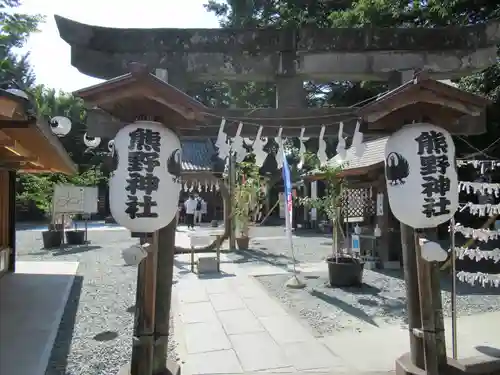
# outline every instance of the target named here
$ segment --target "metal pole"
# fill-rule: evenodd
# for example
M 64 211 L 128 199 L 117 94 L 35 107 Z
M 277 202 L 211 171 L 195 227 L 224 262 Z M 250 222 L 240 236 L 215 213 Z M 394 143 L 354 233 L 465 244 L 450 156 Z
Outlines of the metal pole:
M 229 182 L 230 198 L 229 202 L 230 206 L 230 228 L 229 245 L 230 249 L 236 249 L 236 223 L 234 219 L 233 213 L 234 205 L 234 195 L 236 180 L 236 174 L 235 155 L 231 149 L 229 157 Z
M 62 213 L 61 218 L 62 232 L 61 247 L 65 245 L 65 215 L 63 214 Z
M 453 216 L 450 220 L 451 259 L 452 272 L 451 297 L 451 306 L 452 328 L 452 355 L 455 360 L 458 356 L 457 349 L 457 322 L 456 299 L 456 261 L 455 238 L 455 220 Z
M 84 224 L 85 232 L 85 244 L 88 244 L 88 217 L 86 213 L 85 216 Z

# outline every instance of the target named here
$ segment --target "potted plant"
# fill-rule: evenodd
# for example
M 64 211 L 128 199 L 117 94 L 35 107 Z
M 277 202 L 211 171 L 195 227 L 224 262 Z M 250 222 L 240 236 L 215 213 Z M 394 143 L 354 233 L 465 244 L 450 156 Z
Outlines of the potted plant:
M 252 219 L 259 207 L 259 202 L 261 185 L 261 181 L 258 169 L 255 164 L 248 162 L 239 163 L 239 168 L 237 172 L 237 177 L 232 196 L 232 216 L 235 220 L 237 233 L 236 242 L 239 249 L 248 249 L 250 240 L 249 233 L 250 224 Z
M 42 232 L 43 247 L 46 249 L 60 247 L 63 239 L 63 230 L 62 223 L 57 223 L 53 213 L 53 207 L 52 202 L 53 196 L 54 182 L 51 178 L 51 175 L 39 174 L 20 174 L 17 179 L 18 189 L 18 193 L 16 199 L 19 203 L 24 204 L 34 203 L 37 208 L 44 213 L 45 217 L 49 219 L 48 229 Z
M 362 285 L 362 279 L 364 264 L 361 260 L 342 248 L 342 243 L 348 240 L 346 234 L 343 230 L 341 216 L 342 197 L 346 187 L 345 180 L 340 175 L 343 166 L 332 167 L 332 166 L 321 167 L 322 180 L 326 183 L 325 195 L 318 198 L 303 198 L 303 204 L 317 209 L 326 215 L 332 226 L 332 255 L 326 259 L 328 266 L 329 281 L 331 286 L 335 287 L 354 286 Z
M 78 230 L 77 224 L 75 220 L 74 223 L 74 230 L 70 230 L 66 231 L 66 240 L 68 245 L 81 245 L 85 244 L 85 231 L 81 230 Z
M 59 224 L 52 222 L 48 225 L 48 230 L 42 232 L 43 248 L 48 249 L 56 248 L 61 246 L 63 239 L 64 234 L 63 225 L 59 223 Z

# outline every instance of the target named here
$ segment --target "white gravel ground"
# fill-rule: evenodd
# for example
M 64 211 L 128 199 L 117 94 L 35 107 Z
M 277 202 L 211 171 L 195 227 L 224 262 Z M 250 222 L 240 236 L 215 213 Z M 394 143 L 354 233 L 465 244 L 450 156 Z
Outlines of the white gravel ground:
M 135 303 L 136 267 L 125 267 L 121 256 L 121 250 L 137 242 L 137 239 L 131 239 L 129 231 L 89 231 L 89 239 L 92 243 L 86 251 L 85 247 L 56 251 L 42 250 L 41 232 L 25 231 L 17 231 L 17 239 L 18 259 L 25 261 L 79 261 L 79 268 L 58 333 L 47 370 L 45 375 L 110 375 L 115 373 L 130 360 L 133 322 L 133 307 Z M 176 360 L 175 344 L 171 339 L 169 357 Z
M 285 305 L 290 311 L 303 320 L 316 331 L 318 336 L 329 335 L 345 330 L 361 331 L 376 326 L 398 324 L 402 325 L 406 324 L 406 303 L 404 282 L 399 271 L 386 271 L 382 273 L 364 270 L 364 286 L 360 288 L 331 288 L 327 282 L 328 278 L 325 264 L 325 273 L 306 273 L 302 275 L 306 281 L 307 287 L 302 290 L 287 289 L 284 285 L 290 275 L 277 275 L 256 277 L 270 294 Z M 473 287 L 467 284 L 458 283 L 457 306 L 459 316 L 500 310 L 500 288 L 491 288 Z M 442 297 L 444 316 L 450 315 L 451 296 L 449 278 L 444 278 L 442 282 Z

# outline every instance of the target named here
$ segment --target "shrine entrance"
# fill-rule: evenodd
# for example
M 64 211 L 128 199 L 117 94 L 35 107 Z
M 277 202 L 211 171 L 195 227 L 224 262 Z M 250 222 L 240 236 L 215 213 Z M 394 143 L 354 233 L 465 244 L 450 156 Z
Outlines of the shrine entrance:
M 362 132 L 366 141 L 389 135 L 414 122 L 427 123 L 440 127 L 452 134 L 479 134 L 485 131 L 483 112 L 487 101 L 439 82 L 434 79 L 456 77 L 488 66 L 491 57 L 496 56 L 496 37 L 484 29 L 474 30 L 483 37 L 471 39 L 469 29 L 454 28 L 407 30 L 411 40 L 400 38 L 397 30 L 370 30 L 371 36 L 364 35 L 360 54 L 347 53 L 344 45 L 326 45 L 323 40 L 337 40 L 336 30 L 290 31 L 271 30 L 272 39 L 266 30 L 253 32 L 252 46 L 247 45 L 244 31 L 238 31 L 241 37 L 219 35 L 219 31 L 204 33 L 212 37 L 199 38 L 199 31 L 182 30 L 184 44 L 176 36 L 174 45 L 165 37 L 180 30 L 162 31 L 164 36 L 155 38 L 154 30 L 126 30 L 141 40 L 162 41 L 163 52 L 151 55 L 137 45 L 130 50 L 117 41 L 123 31 L 82 25 L 60 17 L 55 17 L 62 36 L 72 46 L 73 62 L 82 71 L 107 79 L 125 73 L 104 83 L 75 93 L 97 110 L 90 110 L 89 135 L 111 138 L 145 114 L 155 122 L 169 128 L 179 136 L 217 138 L 218 155 L 223 158 L 241 155 L 242 138 L 272 137 L 279 140 L 289 137 L 314 137 L 319 139 L 318 156 L 322 164 L 326 163 L 325 137 L 335 137 L 339 145 L 347 137 L 359 137 Z M 416 374 L 425 368 L 429 374 L 456 373 L 457 363 L 447 360 L 444 346 L 442 320 L 439 298 L 434 293 L 440 289 L 433 262 L 424 261 L 417 254 L 422 233 L 402 223 L 400 227 L 406 282 L 411 353 L 400 358 L 397 365 L 398 372 Z M 170 224 L 145 236 L 154 249 L 140 265 L 137 295 L 135 340 L 131 374 L 164 372 L 172 282 L 175 225 Z M 276 81 L 277 109 L 219 109 L 207 108 L 181 92 L 186 86 L 188 79 L 201 80 L 216 77 L 227 79 Z M 361 79 L 361 77 L 388 80 L 394 89 L 358 108 L 305 108 L 304 79 Z M 406 51 L 417 40 L 437 40 L 442 37 L 443 44 L 438 53 L 426 51 L 420 63 L 402 58 L 415 53 Z M 457 55 L 457 50 L 465 49 L 464 56 L 470 53 L 472 44 L 482 51 L 482 58 L 462 58 L 454 69 L 447 68 L 446 59 Z M 194 63 L 185 55 L 207 53 L 228 56 L 224 63 L 219 59 Z M 399 185 L 403 183 L 406 171 L 388 179 Z M 225 238 L 233 231 L 229 213 L 226 217 Z M 161 79 L 149 73 L 154 69 L 167 71 Z M 430 74 L 415 74 L 414 68 L 427 70 L 431 64 Z M 369 48 L 364 41 L 376 39 L 381 42 Z M 387 59 L 387 51 L 392 51 L 401 58 Z M 359 34 L 359 29 L 347 29 L 345 33 Z M 395 35 L 392 41 L 377 35 Z M 248 52 L 254 51 L 259 50 L 261 57 Z M 346 64 L 331 64 L 342 59 Z M 226 141 L 227 136 L 232 139 L 230 146 Z M 331 52 L 323 55 L 325 48 Z

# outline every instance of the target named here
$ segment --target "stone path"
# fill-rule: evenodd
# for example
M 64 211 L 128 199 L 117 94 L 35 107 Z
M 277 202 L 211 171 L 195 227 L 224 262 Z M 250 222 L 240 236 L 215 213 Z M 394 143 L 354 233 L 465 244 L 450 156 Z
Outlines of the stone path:
M 176 255 L 176 274 L 177 282 L 174 289 L 175 339 L 178 344 L 178 354 L 183 364 L 183 373 L 188 375 L 209 374 L 236 374 L 254 372 L 356 374 L 393 373 L 395 359 L 409 350 L 408 331 L 400 326 L 389 326 L 385 328 L 374 328 L 363 333 L 345 332 L 326 337 L 317 338 L 309 328 L 303 325 L 278 302 L 268 295 L 263 288 L 252 276 L 268 274 L 289 273 L 289 267 L 280 267 L 260 261 L 238 264 L 234 263 L 222 253 L 221 276 L 199 277 L 189 272 L 189 255 Z M 460 358 L 483 355 L 480 348 L 500 351 L 500 337 L 492 328 L 500 318 L 500 311 L 477 316 L 467 316 L 459 319 L 460 345 Z M 324 268 L 323 263 L 305 263 L 298 267 L 305 271 Z M 451 357 L 450 322 L 447 318 L 447 342 Z M 378 349 L 383 345 L 383 353 Z
M 176 321 L 175 338 L 178 343 L 178 354 L 184 363 L 183 374 L 221 374 L 263 371 L 278 372 L 316 371 L 321 372 L 346 372 L 350 370 L 344 366 L 341 359 L 328 350 L 327 346 L 315 339 L 310 331 L 287 313 L 279 303 L 271 299 L 256 281 L 243 274 L 211 279 L 199 279 L 193 275 L 186 275 L 180 278 L 175 288 L 176 308 Z

